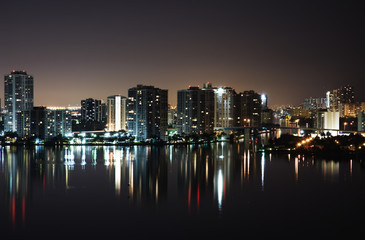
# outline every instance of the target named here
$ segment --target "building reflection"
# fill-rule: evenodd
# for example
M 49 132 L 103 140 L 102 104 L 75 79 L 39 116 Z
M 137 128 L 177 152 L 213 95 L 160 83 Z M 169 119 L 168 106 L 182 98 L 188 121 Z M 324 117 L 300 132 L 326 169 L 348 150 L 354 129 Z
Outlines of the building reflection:
M 139 206 L 150 203 L 162 205 L 169 201 L 182 201 L 188 213 L 193 214 L 199 213 L 214 201 L 218 213 L 224 213 L 224 207 L 229 201 L 232 189 L 266 191 L 270 186 L 270 182 L 276 180 L 268 172 L 272 171 L 271 166 L 278 163 L 278 159 L 287 163 L 288 171 L 294 176 L 291 180 L 300 184 L 305 176 L 306 169 L 311 168 L 325 181 L 340 181 L 342 173 L 352 178 L 353 172 L 353 161 L 345 162 L 326 161 L 300 155 L 291 154 L 273 158 L 272 153 L 252 152 L 252 146 L 243 143 L 233 144 L 220 142 L 208 144 L 165 146 L 80 146 L 58 147 L 1 147 L 0 164 L 1 189 L 4 193 L 9 222 L 15 229 L 25 225 L 30 208 L 31 200 L 55 191 L 62 193 L 66 193 L 75 187 L 82 187 L 82 182 L 89 181 L 96 172 L 101 175 L 96 181 L 102 186 L 111 188 L 116 198 L 120 200 L 120 204 L 130 203 Z
M 8 146 L 4 148 L 2 146 L 2 167 L 3 175 L 5 179 L 5 186 L 6 190 L 5 195 L 8 208 L 9 218 L 10 218 L 13 229 L 17 228 L 17 226 L 23 226 L 26 221 L 26 213 L 29 208 L 28 200 L 30 197 L 30 157 L 29 152 L 25 149 L 22 151 L 14 151 L 12 147 Z
M 127 197 L 132 202 L 140 203 L 143 201 L 152 201 L 156 203 L 167 196 L 167 188 L 168 158 L 163 148 L 157 147 L 134 146 L 121 148 L 115 147 L 106 147 L 103 149 L 104 153 L 104 164 L 108 172 L 110 183 L 114 183 L 115 192 L 118 197 Z
M 301 178 L 301 172 L 307 170 L 305 169 L 312 168 L 318 170 L 319 173 L 324 182 L 340 182 L 343 174 L 344 179 L 351 178 L 352 176 L 353 161 L 344 159 L 342 160 L 344 161 L 332 160 L 317 159 L 313 156 L 299 155 L 293 156 L 288 156 L 288 161 L 290 162 L 294 159 L 293 163 L 294 167 L 295 181 L 298 183 Z

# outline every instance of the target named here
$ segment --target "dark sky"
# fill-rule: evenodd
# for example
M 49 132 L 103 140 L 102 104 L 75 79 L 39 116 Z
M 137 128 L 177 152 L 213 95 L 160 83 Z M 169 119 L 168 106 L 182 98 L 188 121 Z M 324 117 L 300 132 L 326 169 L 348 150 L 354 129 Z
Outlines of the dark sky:
M 148 84 L 169 90 L 169 103 L 176 104 L 176 91 L 191 85 L 201 85 L 209 80 L 216 86 L 231 86 L 238 92 L 251 89 L 269 94 L 269 105 L 288 104 L 299 104 L 306 97 L 325 97 L 325 91 L 349 84 L 354 85 L 357 99 L 365 101 L 362 93 L 365 88 L 365 16 L 361 1 L 215 1 L 184 0 L 180 1 L 136 0 L 126 1 L 96 0 L 1 0 L 0 5 L 0 72 L 3 76 L 13 70 L 25 70 L 34 76 L 35 105 L 63 106 L 80 104 L 80 100 L 90 97 L 105 100 L 107 96 L 117 94 L 127 95 L 127 89 L 138 84 Z M 3 100 L 3 83 L 0 89 Z

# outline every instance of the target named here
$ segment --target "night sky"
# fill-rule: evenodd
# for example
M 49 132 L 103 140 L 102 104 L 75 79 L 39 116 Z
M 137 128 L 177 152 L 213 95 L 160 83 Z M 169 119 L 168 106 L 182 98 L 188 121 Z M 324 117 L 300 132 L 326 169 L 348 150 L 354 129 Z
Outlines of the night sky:
M 230 86 L 238 92 L 251 89 L 268 94 L 270 106 L 282 104 L 300 104 L 305 97 L 324 97 L 326 91 L 348 84 L 354 85 L 357 101 L 364 101 L 365 77 L 365 13 L 360 1 L 196 1 L 164 1 L 60 0 L 1 0 L 0 5 L 0 72 L 2 76 L 13 70 L 25 70 L 34 76 L 35 105 L 56 106 L 80 105 L 81 100 L 89 97 L 106 100 L 107 96 L 118 94 L 127 96 L 127 89 L 138 84 L 146 84 L 169 90 L 169 103 L 176 104 L 177 90 L 209 81 L 216 86 Z M 2 83 L 0 88 L 2 103 L 4 91 Z

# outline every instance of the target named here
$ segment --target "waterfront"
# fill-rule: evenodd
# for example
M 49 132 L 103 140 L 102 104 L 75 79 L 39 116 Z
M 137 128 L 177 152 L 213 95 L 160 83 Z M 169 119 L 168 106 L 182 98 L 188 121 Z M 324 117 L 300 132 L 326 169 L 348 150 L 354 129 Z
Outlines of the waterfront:
M 159 146 L 132 146 L 128 147 L 114 146 L 22 147 L 7 146 L 1 148 L 0 168 L 0 197 L 1 229 L 5 238 L 30 237 L 45 238 L 114 237 L 177 239 L 217 237 L 253 237 L 257 238 L 280 237 L 301 238 L 350 237 L 360 233 L 364 223 L 365 177 L 365 169 L 361 159 L 345 159 L 341 161 L 323 160 L 301 155 L 252 152 L 242 144 L 220 142 L 202 145 Z

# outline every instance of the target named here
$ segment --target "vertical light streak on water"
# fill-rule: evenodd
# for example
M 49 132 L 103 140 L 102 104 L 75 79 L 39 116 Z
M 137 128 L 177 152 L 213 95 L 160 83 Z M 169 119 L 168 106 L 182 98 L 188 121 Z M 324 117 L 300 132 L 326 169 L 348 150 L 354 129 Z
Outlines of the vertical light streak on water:
M 109 161 L 109 148 L 105 148 L 104 151 L 104 159 L 105 163 L 104 164 L 105 166 L 109 166 L 110 162 Z
M 299 170 L 298 168 L 299 162 L 299 161 L 297 157 L 295 157 L 295 177 L 296 183 L 298 180 L 299 171 L 298 173 Z
M 261 181 L 262 191 L 264 191 L 264 184 L 265 168 L 265 154 L 263 151 L 261 159 Z
M 170 146 L 169 149 L 169 155 L 170 165 L 172 165 L 173 151 L 173 146 Z
M 243 158 L 243 165 L 241 161 L 241 187 L 243 184 L 244 180 L 246 177 L 246 163 L 247 159 L 246 155 L 246 151 L 244 151 Z
M 350 161 L 350 176 L 352 176 L 352 158 Z
M 133 177 L 134 171 L 134 165 L 132 161 L 131 156 L 128 150 L 127 155 L 127 162 L 130 163 L 129 166 L 129 195 L 131 199 L 133 199 L 134 193 L 134 175 Z
M 222 159 L 224 158 L 223 149 L 223 142 L 221 142 L 221 148 L 222 146 L 221 151 L 221 155 L 218 157 Z
M 115 150 L 114 168 L 115 180 L 115 190 L 118 197 L 120 195 L 121 187 L 121 152 L 118 148 L 118 150 Z
M 4 147 L 0 146 L 1 151 L 0 155 L 1 153 L 1 158 L 0 156 L 1 162 L 1 169 L 3 173 L 4 170 L 4 166 L 5 168 L 4 163 Z
M 95 147 L 92 151 L 92 165 L 95 166 L 97 165 L 97 151 Z
M 249 180 L 250 170 L 250 153 L 251 152 L 247 151 L 247 180 Z
M 208 179 L 209 171 L 208 160 L 208 156 L 207 154 L 206 159 L 205 166 L 206 164 L 205 169 L 206 167 L 205 172 L 206 179 L 204 180 L 206 180 L 206 184 L 208 184 Z
M 86 149 L 85 148 L 87 147 L 83 146 L 82 147 L 81 151 L 82 149 L 82 157 L 81 161 L 82 159 L 81 163 L 82 169 L 85 170 L 86 160 Z
M 222 210 L 223 197 L 224 185 L 223 174 L 222 169 L 220 169 L 218 170 L 217 185 L 217 191 L 218 205 L 218 209 L 220 213 Z

